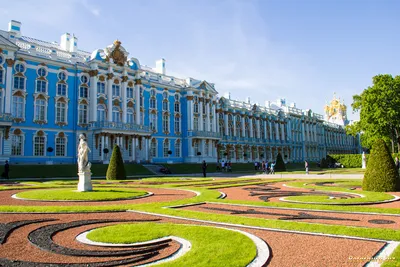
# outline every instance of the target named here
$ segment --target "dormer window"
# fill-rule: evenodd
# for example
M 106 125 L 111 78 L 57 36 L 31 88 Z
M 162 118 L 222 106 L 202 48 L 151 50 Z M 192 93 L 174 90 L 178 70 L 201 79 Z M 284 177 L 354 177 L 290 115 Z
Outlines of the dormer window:
M 58 75 L 58 79 L 62 81 L 66 81 L 66 77 L 67 77 L 65 73 L 66 72 L 60 72 Z
M 82 76 L 81 77 L 81 82 L 85 84 L 89 83 L 88 82 L 88 77 L 84 75 Z
M 25 66 L 22 64 L 16 64 L 15 68 L 16 72 L 21 73 L 23 73 L 25 70 Z

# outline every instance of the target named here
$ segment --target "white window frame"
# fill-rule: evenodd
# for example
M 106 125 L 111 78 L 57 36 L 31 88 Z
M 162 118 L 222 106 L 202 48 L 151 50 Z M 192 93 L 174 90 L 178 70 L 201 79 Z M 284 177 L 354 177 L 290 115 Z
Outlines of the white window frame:
M 162 117 L 162 122 L 163 132 L 170 132 L 170 124 L 169 119 L 170 121 L 170 116 L 167 114 L 163 114 Z
M 47 99 L 44 99 L 40 98 L 40 99 L 36 96 L 34 100 L 34 117 L 33 115 L 34 121 L 42 121 L 47 122 L 47 117 L 48 103 Z M 39 100 L 43 100 L 44 102 L 44 117 L 43 121 L 42 119 L 38 119 L 37 116 L 38 116 L 37 111 L 37 101 Z
M 42 136 L 38 136 L 37 133 L 33 135 L 33 140 L 32 145 L 33 143 L 33 148 L 32 155 L 36 157 L 46 157 L 46 153 L 47 151 L 46 147 L 47 143 L 47 135 L 45 134 Z M 45 139 L 44 140 L 43 145 L 43 155 L 36 155 L 36 152 L 35 147 L 36 143 L 35 139 L 36 137 L 41 138 Z
M 180 139 L 178 139 L 176 140 L 175 141 L 174 147 L 175 151 L 175 157 L 181 157 L 182 155 L 181 145 L 182 141 L 181 143 Z M 179 153 L 176 152 L 179 151 Z
M 67 149 L 68 145 L 67 147 L 68 140 L 66 135 L 63 136 L 65 137 L 60 137 L 57 135 L 56 134 L 54 143 L 55 145 L 55 150 L 54 148 L 55 156 L 58 157 L 66 157 L 67 155 Z M 64 155 L 57 155 L 57 139 L 64 139 Z
M 55 104 L 55 123 L 63 123 L 68 124 L 68 104 L 65 100 L 65 102 L 58 100 L 57 100 Z M 60 103 L 65 105 L 64 110 L 65 108 L 65 116 L 64 114 L 65 121 L 59 121 L 58 118 L 58 104 Z
M 88 119 L 89 109 L 89 105 L 87 104 L 80 103 L 82 104 L 78 104 L 78 124 L 88 124 Z M 81 114 L 80 116 L 81 111 L 84 112 L 86 111 L 85 122 L 82 122 L 81 119 Z M 86 106 L 86 109 L 80 109 L 80 106 Z
M 158 142 L 156 138 L 153 138 L 152 140 L 151 138 L 150 145 L 150 157 L 154 158 L 157 157 L 157 144 Z M 154 140 L 154 143 L 153 141 Z
M 12 134 L 11 137 L 11 155 L 14 156 L 24 156 L 24 145 L 25 137 L 24 133 L 20 132 L 22 133 L 18 135 Z M 14 137 L 20 137 L 21 139 L 21 154 L 13 154 L 13 151 Z
M 14 95 L 12 97 L 12 107 L 13 105 L 11 112 L 14 118 L 16 118 L 20 119 L 25 120 L 25 106 L 26 98 L 24 96 L 20 96 Z M 22 100 L 22 117 L 14 116 L 18 114 L 14 114 L 14 109 L 16 105 L 14 103 L 14 97 L 19 98 L 23 99 Z

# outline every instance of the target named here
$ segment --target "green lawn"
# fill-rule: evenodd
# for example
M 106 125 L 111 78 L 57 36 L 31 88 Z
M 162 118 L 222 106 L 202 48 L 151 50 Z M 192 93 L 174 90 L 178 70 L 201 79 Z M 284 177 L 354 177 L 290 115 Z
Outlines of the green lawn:
M 77 177 L 77 164 L 62 164 L 60 165 L 10 165 L 10 178 L 42 178 L 65 177 Z M 140 164 L 125 164 L 126 176 L 136 175 L 152 175 L 152 173 Z M 105 176 L 109 164 L 93 164 L 91 168 L 92 176 Z
M 174 224 L 144 223 L 138 224 L 121 224 L 102 228 L 94 230 L 87 235 L 88 239 L 99 242 L 114 243 L 130 243 L 147 241 L 171 235 L 183 238 L 189 241 L 192 246 L 189 252 L 188 252 L 181 257 L 171 262 L 163 263 L 156 265 L 165 267 L 170 266 L 182 266 L 201 267 L 212 266 L 239 267 L 246 266 L 253 260 L 256 255 L 256 247 L 252 240 L 243 234 L 229 230 L 212 227 Z
M 29 199 L 40 200 L 53 200 L 86 201 L 98 201 L 107 200 L 126 199 L 133 198 L 146 195 L 148 192 L 138 190 L 118 188 L 96 188 L 92 191 L 88 192 L 78 192 L 75 187 L 74 189 L 68 188 L 70 189 L 55 189 L 33 190 L 22 192 L 17 194 L 17 197 Z

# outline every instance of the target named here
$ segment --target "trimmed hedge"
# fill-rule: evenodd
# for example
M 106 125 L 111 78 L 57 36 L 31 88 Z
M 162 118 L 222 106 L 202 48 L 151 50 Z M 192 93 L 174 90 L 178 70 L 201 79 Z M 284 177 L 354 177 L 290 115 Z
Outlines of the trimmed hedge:
M 107 180 L 122 180 L 126 179 L 126 174 L 124 166 L 124 164 L 120 150 L 118 145 L 114 145 L 114 147 L 108 168 L 107 170 L 106 177 Z
M 362 166 L 362 154 L 330 154 L 329 156 L 328 154 L 326 159 L 328 164 L 336 163 L 339 162 L 344 165 L 345 168 L 361 168 Z M 400 153 L 393 153 L 395 154 L 391 154 L 394 161 L 395 157 L 399 157 L 400 159 Z M 366 158 L 367 165 L 368 165 L 368 161 L 370 156 L 370 154 L 365 154 Z
M 400 181 L 399 174 L 392 157 L 386 144 L 382 139 L 378 139 L 373 146 L 372 152 L 370 156 L 370 160 L 365 173 L 362 186 L 362 189 L 366 191 L 383 192 L 391 192 L 395 191 L 400 190 Z
M 276 171 L 286 171 L 286 167 L 282 157 L 280 153 L 278 153 L 276 161 L 275 170 Z

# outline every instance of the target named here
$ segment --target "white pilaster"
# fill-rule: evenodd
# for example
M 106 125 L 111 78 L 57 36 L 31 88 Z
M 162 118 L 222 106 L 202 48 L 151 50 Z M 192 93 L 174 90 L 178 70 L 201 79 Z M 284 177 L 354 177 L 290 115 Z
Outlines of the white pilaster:
M 241 118 L 242 133 L 242 137 L 244 137 L 246 136 L 245 132 L 246 131 L 245 127 L 246 129 L 245 124 L 245 118 L 243 115 Z
M 256 119 L 256 126 L 257 136 L 255 137 L 260 138 L 261 138 L 260 133 L 260 119 Z
M 113 98 L 112 93 L 113 77 L 110 77 L 114 75 L 109 75 L 111 76 L 107 78 L 107 101 L 108 117 L 108 121 L 111 122 L 113 118 L 112 114 L 112 110 Z M 113 72 L 111 65 L 109 68 L 109 73 L 112 74 Z
M 105 147 L 105 137 L 103 134 L 101 137 L 101 153 L 100 151 L 101 155 L 101 161 L 104 161 L 104 153 L 103 151 Z
M 206 129 L 203 129 L 209 132 L 210 130 L 210 102 L 208 102 L 210 101 L 206 102 L 206 117 L 207 115 L 206 123 Z
M 225 134 L 227 137 L 229 132 L 228 129 L 229 131 L 228 126 L 228 115 L 226 112 L 224 115 L 224 122 L 225 130 Z
M 135 110 L 135 123 L 139 125 L 143 124 L 144 123 L 140 121 L 140 91 L 141 83 L 137 76 L 137 78 L 134 88 L 135 92 L 135 103 L 136 101 Z
M 127 91 L 126 93 L 127 87 L 127 71 L 125 70 L 124 69 L 123 74 L 121 87 L 122 105 L 122 122 L 125 123 L 127 122 Z
M 98 73 L 97 68 L 97 64 L 91 64 L 91 69 L 93 69 L 89 72 L 90 76 L 90 91 L 89 95 L 90 99 L 90 105 L 89 103 L 90 109 L 89 115 L 90 119 L 89 122 L 93 122 L 97 121 L 97 85 L 98 79 L 97 75 Z
M 131 145 L 132 153 L 132 161 L 135 162 L 136 158 L 136 138 L 134 137 L 132 137 L 132 147 Z
M 216 122 L 217 117 L 215 105 L 213 103 L 212 108 L 213 124 L 213 132 L 217 132 L 218 130 L 218 126 Z
M 233 136 L 236 136 L 236 117 L 233 113 Z
M 206 130 L 204 129 L 203 118 L 203 102 L 200 101 L 199 106 L 199 125 L 198 129 L 201 131 L 202 131 Z
M 14 62 L 14 61 L 11 57 L 7 63 L 6 80 L 5 105 L 5 108 L 4 113 L 11 113 L 12 92 L 12 70 Z M 12 51 L 10 56 L 14 57 L 13 56 L 14 53 Z

